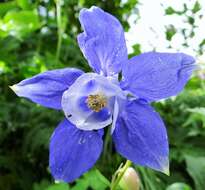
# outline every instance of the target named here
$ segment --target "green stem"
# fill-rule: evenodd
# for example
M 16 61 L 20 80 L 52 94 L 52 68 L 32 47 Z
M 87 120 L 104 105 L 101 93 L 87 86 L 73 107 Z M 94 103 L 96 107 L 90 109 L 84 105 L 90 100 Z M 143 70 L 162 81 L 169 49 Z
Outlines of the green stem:
M 108 153 L 108 149 L 110 138 L 110 131 L 108 127 L 108 129 L 105 137 L 104 146 L 103 159 L 104 160 L 106 160 L 106 156 Z
M 128 160 L 127 160 L 124 166 L 122 167 L 124 168 L 120 168 L 120 169 L 115 172 L 117 172 L 117 176 L 115 180 L 115 177 L 112 181 L 111 186 L 111 190 L 116 190 L 117 187 L 120 181 L 124 175 L 127 169 L 131 166 L 132 162 Z
M 61 0 L 56 0 L 56 9 L 57 19 L 58 35 L 58 39 L 56 53 L 56 61 L 57 61 L 59 60 L 61 47 L 62 41 L 62 33 L 63 35 L 62 24 L 61 9 Z

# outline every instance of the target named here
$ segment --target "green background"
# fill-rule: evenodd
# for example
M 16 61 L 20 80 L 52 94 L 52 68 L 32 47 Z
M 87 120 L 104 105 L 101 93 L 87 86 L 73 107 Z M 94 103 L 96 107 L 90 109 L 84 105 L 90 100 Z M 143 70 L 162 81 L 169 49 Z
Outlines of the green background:
M 107 140 L 107 144 L 101 157 L 93 169 L 75 182 L 71 184 L 59 183 L 55 184 L 53 179 L 50 174 L 48 166 L 48 151 L 49 139 L 53 131 L 57 125 L 64 117 L 62 112 L 44 108 L 25 99 L 17 97 L 9 88 L 9 86 L 43 71 L 50 69 L 69 67 L 77 67 L 89 72 L 89 68 L 81 53 L 76 41 L 77 34 L 81 32 L 78 16 L 79 12 L 82 7 L 88 7 L 95 5 L 100 7 L 114 15 L 121 21 L 126 32 L 130 27 L 127 19 L 138 6 L 140 2 L 134 0 L 130 0 L 122 4 L 120 0 L 113 1 L 109 0 L 100 1 L 86 0 L 44 1 L 36 0 L 38 1 L 17 0 L 15 1 L 6 1 L 0 3 L 0 190 L 83 190 L 87 189 L 102 190 L 108 189 L 109 183 L 111 177 L 117 169 L 121 162 L 126 161 L 116 153 L 112 144 L 111 139 Z M 142 190 L 205 190 L 205 86 L 203 78 L 204 74 L 202 70 L 197 70 L 185 90 L 177 97 L 153 104 L 153 105 L 160 113 L 166 124 L 168 132 L 170 147 L 170 177 L 147 168 L 134 166 L 140 177 Z M 195 25 L 195 21 L 194 14 L 201 10 L 200 2 L 196 1 L 192 9 L 188 9 L 185 3 L 183 11 L 177 11 L 170 7 L 164 10 L 165 14 L 170 15 L 185 15 L 187 23 L 194 29 Z M 166 36 L 167 40 L 171 40 L 176 33 L 175 26 L 169 26 L 166 30 Z M 130 56 L 139 54 L 141 51 L 141 44 L 136 43 L 133 47 L 134 51 Z M 185 42 L 195 36 L 194 31 L 188 35 L 182 32 Z M 200 44 L 196 55 L 203 54 L 204 40 Z M 185 14 L 189 11 L 192 11 L 192 16 Z M 62 14 L 56 14 L 56 7 Z M 184 43 L 185 48 L 188 44 Z

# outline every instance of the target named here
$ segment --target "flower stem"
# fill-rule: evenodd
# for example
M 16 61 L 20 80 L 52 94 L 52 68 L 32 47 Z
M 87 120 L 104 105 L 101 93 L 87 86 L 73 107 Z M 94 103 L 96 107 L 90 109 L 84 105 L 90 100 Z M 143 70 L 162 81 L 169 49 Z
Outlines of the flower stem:
M 108 128 L 105 138 L 104 144 L 104 148 L 103 157 L 102 155 L 103 160 L 107 160 L 108 149 L 110 138 L 110 128 Z
M 112 181 L 111 186 L 111 190 L 116 190 L 117 187 L 124 174 L 128 168 L 129 168 L 132 163 L 131 161 L 127 160 L 124 166 L 123 167 L 118 169 L 114 175 Z
M 58 35 L 58 39 L 56 53 L 56 61 L 57 61 L 59 60 L 61 47 L 62 41 L 62 32 L 63 34 L 62 25 L 61 8 L 61 0 L 56 0 L 56 9 L 57 19 Z

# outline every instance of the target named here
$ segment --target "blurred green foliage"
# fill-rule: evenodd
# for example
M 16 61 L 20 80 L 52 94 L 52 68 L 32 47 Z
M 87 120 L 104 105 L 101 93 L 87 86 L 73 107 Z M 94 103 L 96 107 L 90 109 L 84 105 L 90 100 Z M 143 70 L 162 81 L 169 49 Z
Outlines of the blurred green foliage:
M 113 1 L 105 0 L 100 1 L 88 0 L 71 0 L 59 1 L 39 0 L 35 1 L 23 0 L 18 0 L 14 1 L 5 1 L 0 3 L 0 190 L 84 190 L 88 189 L 101 190 L 109 189 L 109 181 L 112 175 L 123 160 L 115 151 L 110 139 L 106 140 L 105 148 L 100 160 L 97 162 L 96 167 L 72 184 L 58 183 L 55 184 L 50 174 L 48 166 L 48 151 L 49 139 L 55 127 L 63 117 L 63 113 L 47 109 L 23 99 L 17 98 L 9 88 L 9 86 L 26 78 L 49 69 L 68 67 L 77 67 L 89 72 L 87 64 L 80 51 L 76 41 L 77 34 L 81 32 L 78 15 L 81 8 L 96 5 L 113 14 L 121 21 L 125 30 L 129 30 L 129 24 L 127 20 L 132 13 L 138 14 L 137 9 L 138 2 L 135 0 L 122 1 L 118 0 Z M 141 190 L 204 190 L 205 186 L 205 111 L 205 94 L 204 81 L 196 75 L 187 86 L 185 91 L 175 98 L 153 104 L 163 117 L 167 127 L 170 143 L 170 160 L 171 176 L 166 176 L 158 172 L 146 168 L 135 166 L 141 178 Z M 176 14 L 182 15 L 189 11 L 185 5 L 183 11 L 175 11 L 172 7 L 168 7 L 164 12 L 169 15 Z M 167 26 L 166 36 L 169 41 L 176 32 L 175 26 Z M 194 14 L 202 8 L 197 0 L 192 9 L 192 14 Z M 140 43 L 132 47 L 134 51 L 132 55 L 140 54 Z M 188 23 L 194 28 L 194 17 L 188 16 Z M 56 14 L 56 3 L 60 3 L 61 14 Z M 193 34 L 186 34 L 185 41 L 193 36 Z M 57 44 L 59 44 L 59 56 L 57 56 Z M 204 40 L 199 48 L 199 53 L 204 44 Z

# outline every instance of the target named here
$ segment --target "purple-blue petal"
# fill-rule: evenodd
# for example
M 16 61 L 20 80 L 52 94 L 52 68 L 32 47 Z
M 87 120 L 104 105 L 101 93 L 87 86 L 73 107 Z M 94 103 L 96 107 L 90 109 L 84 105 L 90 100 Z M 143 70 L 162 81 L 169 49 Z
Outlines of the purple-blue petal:
M 124 67 L 122 71 L 123 79 L 121 83 L 122 88 L 128 90 L 134 94 L 138 97 L 146 100 L 150 102 L 170 97 L 176 95 L 181 91 L 182 91 L 184 87 L 189 79 L 195 67 L 195 62 L 194 58 L 188 55 L 181 53 L 160 53 L 151 52 L 132 57 Z
M 66 119 L 64 119 L 55 130 L 50 140 L 49 166 L 52 174 L 55 179 L 60 181 L 71 182 L 82 175 L 84 173 L 88 171 L 95 163 L 98 159 L 101 153 L 103 145 L 103 141 L 102 138 L 103 134 L 103 130 L 95 131 L 84 131 L 77 128 Z
M 123 63 L 127 61 L 127 50 L 126 45 L 123 28 L 118 20 L 110 14 L 105 12 L 101 9 L 94 6 L 89 9 L 82 9 L 80 12 L 80 22 L 84 30 L 85 31 L 78 36 L 78 42 L 81 49 L 83 53 L 89 64 L 96 73 L 102 73 L 106 76 L 113 75 L 117 73 L 121 70 Z
M 111 117 L 111 113 L 109 109 L 108 108 L 104 108 L 98 112 L 94 112 L 87 118 L 87 122 L 102 122 L 107 120 Z
M 15 85 L 11 86 L 12 89 L 18 96 L 27 98 L 33 101 L 34 102 L 46 107 L 57 109 L 61 109 L 61 101 L 63 92 L 69 88 L 75 81 L 79 76 L 83 74 L 83 71 L 82 71 L 78 69 L 71 68 L 68 68 L 64 69 L 60 69 L 48 71 L 45 72 L 28 79 L 26 79 Z
M 91 110 L 88 106 L 87 104 L 87 100 L 88 96 L 83 96 L 79 98 L 78 101 L 78 107 L 84 112 L 91 112 Z
M 166 129 L 163 122 L 158 114 L 153 109 L 150 105 L 136 101 L 131 101 L 133 102 L 128 102 L 125 108 L 121 114 L 118 118 L 116 123 L 116 127 L 113 134 L 113 138 L 115 145 L 116 149 L 121 155 L 135 163 L 140 165 L 149 167 L 162 172 L 167 173 L 169 172 L 168 147 L 168 143 Z

